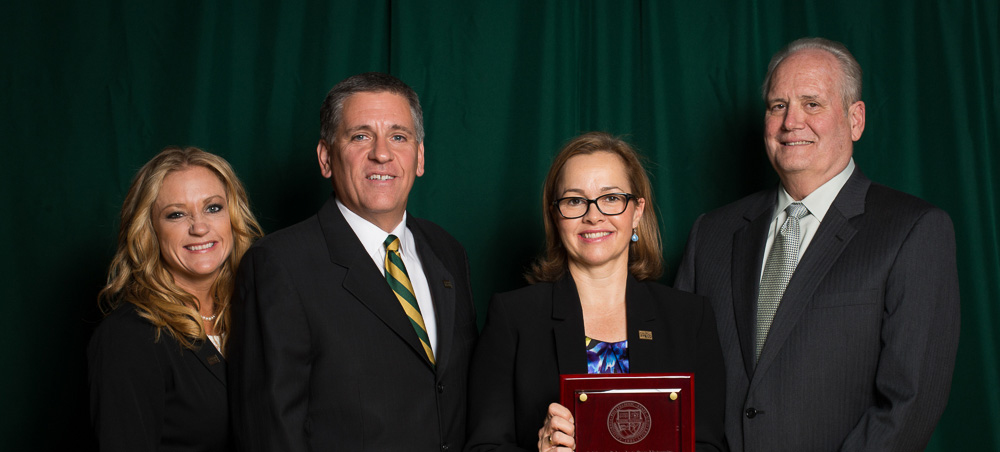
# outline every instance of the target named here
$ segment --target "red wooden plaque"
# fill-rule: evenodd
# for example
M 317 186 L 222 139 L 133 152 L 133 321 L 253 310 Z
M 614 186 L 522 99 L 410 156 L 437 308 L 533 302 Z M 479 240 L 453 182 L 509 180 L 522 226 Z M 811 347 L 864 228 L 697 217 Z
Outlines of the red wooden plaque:
M 592 375 L 560 375 L 561 403 L 573 412 L 576 424 L 576 452 L 695 452 L 694 387 L 693 374 L 596 374 Z

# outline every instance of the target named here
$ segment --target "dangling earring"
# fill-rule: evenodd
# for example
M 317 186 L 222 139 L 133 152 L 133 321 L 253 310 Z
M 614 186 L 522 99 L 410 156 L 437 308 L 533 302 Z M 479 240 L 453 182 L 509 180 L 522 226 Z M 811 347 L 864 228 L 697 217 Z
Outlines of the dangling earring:
M 633 229 L 633 233 L 631 237 L 631 241 L 634 242 L 638 242 L 639 239 L 635 229 Z

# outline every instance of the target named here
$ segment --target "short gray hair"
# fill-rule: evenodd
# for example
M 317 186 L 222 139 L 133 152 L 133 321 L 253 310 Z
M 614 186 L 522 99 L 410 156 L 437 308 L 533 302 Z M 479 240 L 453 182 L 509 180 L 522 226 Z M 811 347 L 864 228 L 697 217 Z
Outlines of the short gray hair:
M 841 82 L 842 96 L 845 112 L 852 103 L 862 100 L 862 70 L 860 65 L 843 43 L 817 37 L 808 37 L 796 40 L 790 43 L 784 48 L 775 54 L 770 61 L 762 87 L 762 97 L 766 103 L 773 74 L 776 69 L 784 59 L 799 51 L 807 49 L 815 49 L 824 51 L 835 57 L 841 68 Z
M 418 96 L 412 88 L 399 79 L 391 75 L 377 72 L 368 72 L 349 77 L 335 85 L 327 95 L 323 103 L 320 114 L 321 126 L 320 134 L 322 139 L 330 145 L 334 142 L 336 131 L 343 118 L 343 110 L 346 99 L 355 94 L 365 92 L 375 93 L 387 92 L 403 96 L 408 101 L 416 136 L 417 142 L 421 144 L 424 140 L 424 131 L 421 107 Z

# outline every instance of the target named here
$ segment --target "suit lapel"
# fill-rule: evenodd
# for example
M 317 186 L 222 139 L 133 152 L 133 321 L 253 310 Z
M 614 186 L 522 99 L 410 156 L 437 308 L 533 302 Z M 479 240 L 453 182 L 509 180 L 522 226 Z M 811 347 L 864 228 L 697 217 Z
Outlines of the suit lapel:
M 665 322 L 656 322 L 655 301 L 649 290 L 630 275 L 627 283 L 626 296 L 627 336 L 630 373 L 649 373 L 657 370 L 652 366 L 663 361 L 666 354 L 665 348 L 667 337 L 667 332 L 662 330 L 657 327 Z
M 626 313 L 628 348 L 630 373 L 652 372 L 656 369 L 649 367 L 663 360 L 666 332 L 657 329 L 655 302 L 648 290 L 630 275 L 627 283 L 626 294 Z M 588 370 L 585 343 L 584 321 L 579 296 L 572 277 L 568 274 L 555 283 L 553 289 L 553 307 L 552 318 L 556 323 L 553 329 L 556 346 L 557 361 L 560 374 L 586 374 Z
M 196 349 L 187 349 L 185 352 L 194 354 L 199 362 L 203 365 L 225 386 L 226 384 L 226 364 L 220 352 L 208 340 L 199 344 Z
M 776 189 L 768 192 L 746 211 L 743 218 L 748 222 L 734 234 L 732 268 L 732 291 L 733 305 L 745 371 L 749 379 L 754 374 L 755 358 L 756 301 L 765 244 L 777 194 Z
M 554 323 L 553 330 L 559 374 L 587 374 L 587 361 L 585 345 L 585 333 L 582 309 L 575 283 L 568 272 L 553 285 L 552 302 L 552 319 Z
M 335 198 L 331 197 L 318 212 L 318 217 L 332 263 L 347 269 L 344 280 L 339 282 L 345 290 L 351 294 L 392 330 L 399 338 L 405 342 L 431 366 L 409 320 L 392 291 L 386 282 L 380 270 L 374 263 L 336 205 Z M 331 300 L 331 302 L 343 302 L 343 300 Z
M 772 323 L 767 340 L 758 363 L 758 369 L 763 370 L 772 362 L 812 299 L 815 290 L 857 232 L 848 220 L 864 212 L 864 201 L 870 181 L 856 168 L 854 173 L 842 189 L 828 211 L 796 268 L 788 284 Z
M 455 280 L 453 276 L 434 252 L 427 239 L 417 222 L 407 221 L 416 242 L 417 253 L 422 265 L 432 297 L 436 320 L 437 338 L 436 369 L 439 373 L 446 368 L 455 333 L 455 307 L 456 303 Z

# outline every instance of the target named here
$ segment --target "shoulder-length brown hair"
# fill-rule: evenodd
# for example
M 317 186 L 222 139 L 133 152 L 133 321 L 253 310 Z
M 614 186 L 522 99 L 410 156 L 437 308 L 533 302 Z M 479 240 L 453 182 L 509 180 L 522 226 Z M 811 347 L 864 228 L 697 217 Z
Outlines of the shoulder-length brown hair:
M 567 253 L 557 229 L 558 213 L 553 204 L 558 195 L 557 191 L 562 169 L 571 157 L 599 152 L 609 152 L 620 157 L 624 163 L 632 194 L 645 200 L 645 210 L 635 231 L 639 238 L 638 242 L 630 242 L 628 255 L 629 259 L 629 273 L 640 280 L 658 279 L 663 270 L 662 243 L 658 225 L 650 180 L 636 151 L 623 140 L 603 132 L 589 132 L 574 138 L 567 142 L 555 157 L 543 186 L 542 203 L 546 242 L 545 254 L 537 259 L 525 276 L 529 283 L 556 281 L 567 271 Z
M 152 207 L 156 200 L 164 179 L 169 173 L 193 166 L 202 166 L 216 174 L 225 187 L 234 244 L 230 255 L 223 264 L 212 289 L 216 299 L 214 329 L 225 340 L 229 330 L 230 318 L 229 308 L 234 286 L 235 272 L 240 260 L 255 239 L 262 236 L 262 231 L 251 211 L 245 190 L 229 163 L 221 157 L 194 147 L 167 147 L 139 170 L 132 182 L 122 206 L 117 248 L 109 269 L 106 284 L 98 296 L 98 305 L 106 315 L 125 302 L 134 303 L 140 315 L 157 328 L 156 340 L 164 331 L 185 347 L 192 348 L 195 340 L 203 340 L 207 338 L 199 312 L 199 302 L 194 296 L 177 286 L 162 258 L 152 219 Z

